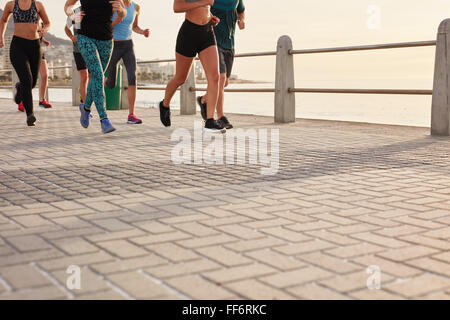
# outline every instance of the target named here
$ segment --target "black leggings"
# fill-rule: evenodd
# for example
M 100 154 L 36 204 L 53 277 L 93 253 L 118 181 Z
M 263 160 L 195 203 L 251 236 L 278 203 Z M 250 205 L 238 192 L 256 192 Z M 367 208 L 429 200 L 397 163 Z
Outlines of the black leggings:
M 32 90 L 36 85 L 41 61 L 42 53 L 39 39 L 34 40 L 30 40 L 14 36 L 13 37 L 10 47 L 10 60 L 19 78 L 20 84 L 18 89 L 19 91 L 19 95 L 25 108 L 27 115 L 33 114 L 33 107 Z
M 116 85 L 117 69 L 118 62 L 122 59 L 124 63 L 127 72 L 128 84 L 130 86 L 136 86 L 136 57 L 135 57 L 133 41 L 131 40 L 126 40 L 124 41 L 114 41 L 114 46 L 110 61 L 107 70 L 107 78 L 106 85 L 109 89 L 113 89 Z

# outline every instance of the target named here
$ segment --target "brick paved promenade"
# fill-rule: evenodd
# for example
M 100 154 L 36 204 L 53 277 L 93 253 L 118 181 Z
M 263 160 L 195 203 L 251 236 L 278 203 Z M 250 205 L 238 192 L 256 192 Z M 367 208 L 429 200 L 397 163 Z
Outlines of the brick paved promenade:
M 125 111 L 110 112 L 110 117 L 118 132 L 106 136 L 101 134 L 96 111 L 91 127 L 86 130 L 79 125 L 77 108 L 58 103 L 53 110 L 37 111 L 38 128 L 26 128 L 24 116 L 7 100 L 1 100 L 0 183 L 0 299 L 258 299 L 361 299 L 450 298 L 450 139 L 429 137 L 428 129 L 355 124 L 320 121 L 299 121 L 295 124 L 274 126 L 272 118 L 248 116 L 231 116 L 233 123 L 239 128 L 280 128 L 280 169 L 276 176 L 262 176 L 259 165 L 176 165 L 171 162 L 171 151 L 176 142 L 169 141 L 174 128 L 192 129 L 194 120 L 200 120 L 200 116 L 174 116 L 172 130 L 161 127 L 156 109 L 138 110 L 145 123 L 140 126 L 127 126 Z M 66 287 L 67 269 L 71 264 L 81 266 L 81 290 L 70 290 Z M 373 264 L 381 268 L 381 290 L 368 290 L 366 283 L 369 275 L 365 270 Z

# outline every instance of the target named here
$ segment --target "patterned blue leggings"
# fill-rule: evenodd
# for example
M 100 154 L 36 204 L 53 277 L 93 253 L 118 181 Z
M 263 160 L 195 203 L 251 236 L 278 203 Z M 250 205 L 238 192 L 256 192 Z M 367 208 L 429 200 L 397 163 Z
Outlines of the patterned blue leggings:
M 77 34 L 77 43 L 81 54 L 86 63 L 90 74 L 90 78 L 87 90 L 86 100 L 84 103 L 86 108 L 91 108 L 93 102 L 94 102 L 101 120 L 108 117 L 107 116 L 105 105 L 104 78 L 104 73 L 107 68 L 110 59 L 113 46 L 113 40 L 98 40 L 90 38 L 80 34 Z

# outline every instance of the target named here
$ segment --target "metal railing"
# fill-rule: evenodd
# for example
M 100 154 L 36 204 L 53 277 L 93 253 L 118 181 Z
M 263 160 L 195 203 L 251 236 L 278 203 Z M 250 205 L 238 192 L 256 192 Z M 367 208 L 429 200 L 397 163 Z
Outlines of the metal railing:
M 293 50 L 291 39 L 287 35 L 279 38 L 276 51 L 259 52 L 236 54 L 236 58 L 276 56 L 275 88 L 255 88 L 225 89 L 226 92 L 249 93 L 275 93 L 274 110 L 275 122 L 286 123 L 295 122 L 295 93 L 319 93 L 342 94 L 374 94 L 397 95 L 433 95 L 431 134 L 442 135 L 450 135 L 450 88 L 446 85 L 450 77 L 450 58 L 447 54 L 450 50 L 447 46 L 447 35 L 450 40 L 450 18 L 442 22 L 439 27 L 437 40 L 352 46 Z M 294 69 L 294 55 L 346 52 L 425 47 L 436 46 L 436 60 L 433 90 L 417 89 L 362 89 L 340 88 L 295 88 Z M 192 69 L 186 81 L 180 88 L 180 114 L 196 114 L 196 101 L 195 92 L 207 90 L 196 86 L 194 73 Z M 72 68 L 72 80 L 73 103 L 77 105 L 76 95 L 78 91 L 77 83 L 79 83 L 78 74 L 73 66 L 54 66 L 49 69 Z M 175 62 L 175 59 L 161 59 L 159 60 L 138 61 L 140 65 L 146 64 L 165 63 Z M 162 87 L 153 87 L 138 87 L 139 90 L 151 90 L 155 91 L 166 90 Z M 124 67 L 123 78 L 123 91 L 127 90 L 127 75 Z M 127 99 L 121 101 L 126 107 Z M 1 73 L 13 70 L 0 70 Z

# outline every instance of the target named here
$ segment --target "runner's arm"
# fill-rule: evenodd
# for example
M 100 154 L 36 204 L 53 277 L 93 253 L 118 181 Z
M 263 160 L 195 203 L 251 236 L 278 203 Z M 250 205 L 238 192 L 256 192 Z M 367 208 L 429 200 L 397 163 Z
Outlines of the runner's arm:
M 244 0 L 239 0 L 239 3 L 237 8 L 238 18 L 238 25 L 240 30 L 246 29 L 245 28 L 245 7 L 243 1 Z
M 0 20 L 0 48 L 3 48 L 4 46 L 4 36 L 8 22 L 13 10 L 14 3 L 15 2 L 11 1 L 6 4 L 4 9 L 3 14 Z
M 42 28 L 40 31 L 40 36 L 43 38 L 46 34 L 50 28 L 50 26 L 51 24 L 45 8 L 43 4 L 39 1 L 37 1 L 36 4 L 40 18 L 42 19 Z
M 138 34 L 145 35 L 143 36 L 148 37 L 150 34 L 150 30 L 148 29 L 141 29 L 139 26 L 139 22 L 140 6 L 138 5 L 136 5 L 136 14 L 135 19 L 133 23 L 133 31 L 137 33 Z

